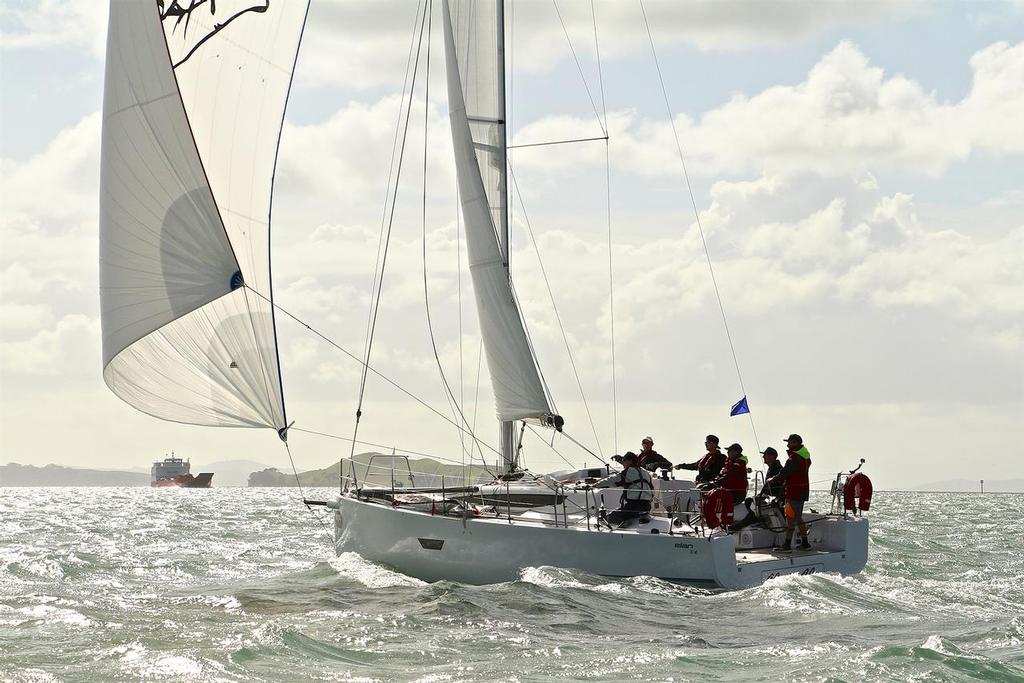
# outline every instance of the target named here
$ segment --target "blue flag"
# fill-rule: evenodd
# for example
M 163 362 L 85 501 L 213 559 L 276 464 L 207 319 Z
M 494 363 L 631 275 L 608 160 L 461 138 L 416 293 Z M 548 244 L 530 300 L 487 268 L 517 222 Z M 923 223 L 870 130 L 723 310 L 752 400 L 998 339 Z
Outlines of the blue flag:
M 730 416 L 735 416 L 750 413 L 750 410 L 748 405 L 746 396 L 745 396 L 732 406 L 730 412 Z

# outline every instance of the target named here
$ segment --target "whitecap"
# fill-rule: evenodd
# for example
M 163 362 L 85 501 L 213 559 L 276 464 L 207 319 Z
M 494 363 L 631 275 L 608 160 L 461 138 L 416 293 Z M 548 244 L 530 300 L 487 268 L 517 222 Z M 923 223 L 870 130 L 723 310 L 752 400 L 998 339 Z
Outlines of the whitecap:
M 339 574 L 356 581 L 369 588 L 383 588 L 403 586 L 421 586 L 428 585 L 424 581 L 390 570 L 366 560 L 356 553 L 348 552 L 331 559 L 328 563 Z
M 596 584 L 590 584 L 580 581 L 577 572 L 557 567 L 542 566 L 538 567 L 526 567 L 520 571 L 520 581 L 548 588 L 572 588 L 611 593 L 623 593 L 626 589 L 621 583 L 611 582 Z
M 19 608 L 17 612 L 26 616 L 30 620 L 40 620 L 49 624 L 58 623 L 73 626 L 87 627 L 96 625 L 96 622 L 85 615 L 72 609 L 56 607 L 49 605 L 37 605 L 29 607 Z

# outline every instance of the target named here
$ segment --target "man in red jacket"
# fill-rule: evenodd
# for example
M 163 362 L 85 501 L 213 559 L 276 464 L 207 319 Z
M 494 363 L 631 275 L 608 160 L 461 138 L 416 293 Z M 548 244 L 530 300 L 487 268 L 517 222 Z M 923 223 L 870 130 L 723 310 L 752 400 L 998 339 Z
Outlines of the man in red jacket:
M 787 521 L 784 545 L 773 549 L 778 552 L 790 552 L 795 526 L 799 527 L 801 540 L 798 549 L 811 550 L 807 535 L 807 527 L 802 518 L 803 505 L 809 499 L 809 468 L 811 464 L 810 454 L 799 435 L 791 434 L 786 440 L 788 458 L 780 473 L 767 482 L 780 481 L 784 483 L 784 495 Z
M 721 486 L 732 494 L 733 505 L 739 505 L 745 498 L 748 490 L 747 459 L 742 453 L 742 445 L 735 443 L 728 447 L 726 462 L 719 477 L 714 483 Z

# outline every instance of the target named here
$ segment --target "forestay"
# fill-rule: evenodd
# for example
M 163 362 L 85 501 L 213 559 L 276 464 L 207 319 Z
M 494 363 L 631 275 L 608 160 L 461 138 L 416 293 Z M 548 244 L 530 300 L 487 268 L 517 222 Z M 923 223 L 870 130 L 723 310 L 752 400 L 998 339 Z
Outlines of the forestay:
M 100 217 L 100 275 L 104 378 L 111 390 L 134 407 L 162 419 L 201 425 L 285 428 L 286 422 L 271 298 L 269 223 L 272 183 L 281 123 L 308 3 L 290 0 L 187 2 L 180 0 L 113 0 L 110 8 L 103 121 Z
M 450 119 L 463 216 L 465 221 L 468 258 L 488 367 L 494 390 L 498 419 L 504 421 L 532 418 L 546 419 L 552 413 L 512 290 L 501 243 L 506 233 L 506 157 L 501 13 L 499 0 L 447 0 L 444 4 L 444 27 Z

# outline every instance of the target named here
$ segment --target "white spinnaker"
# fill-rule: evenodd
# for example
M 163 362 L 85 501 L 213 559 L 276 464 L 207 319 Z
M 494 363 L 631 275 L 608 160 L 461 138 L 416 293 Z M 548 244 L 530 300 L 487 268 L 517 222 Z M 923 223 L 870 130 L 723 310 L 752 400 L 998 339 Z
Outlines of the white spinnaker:
M 100 272 L 104 378 L 114 393 L 140 410 L 166 420 L 204 425 L 284 428 L 286 422 L 272 307 L 259 295 L 270 298 L 269 210 L 277 143 L 295 57 L 306 12 L 306 2 L 287 0 L 192 2 L 113 0 L 110 7 L 103 123 L 100 217 Z
M 498 238 L 505 220 L 505 144 L 502 61 L 498 39 L 499 12 L 496 0 L 447 0 L 444 4 L 444 26 L 449 106 L 456 167 L 466 234 L 468 258 L 487 361 L 495 398 L 498 419 L 502 421 L 544 417 L 552 413 L 509 281 Z

